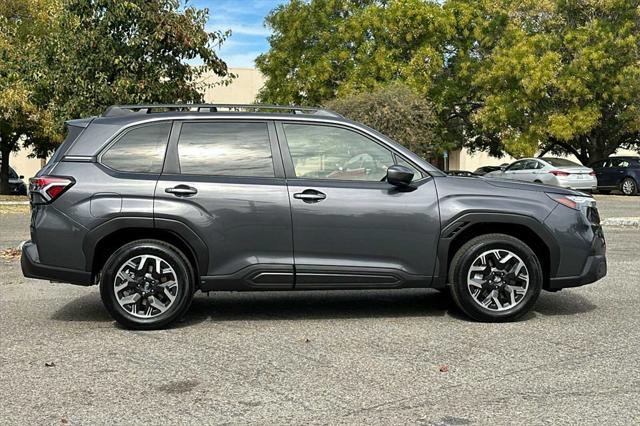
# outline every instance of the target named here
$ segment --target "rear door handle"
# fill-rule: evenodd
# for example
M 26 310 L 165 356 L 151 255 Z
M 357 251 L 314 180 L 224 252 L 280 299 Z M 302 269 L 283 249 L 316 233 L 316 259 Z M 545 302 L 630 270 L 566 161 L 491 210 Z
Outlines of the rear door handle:
M 313 203 L 321 201 L 326 199 L 326 194 L 316 190 L 311 189 L 307 189 L 300 193 L 294 193 L 294 198 L 303 200 L 305 202 L 309 203 Z
M 170 188 L 166 188 L 164 192 L 172 194 L 176 196 L 182 197 L 194 195 L 198 192 L 196 188 L 185 185 L 177 185 L 177 186 Z

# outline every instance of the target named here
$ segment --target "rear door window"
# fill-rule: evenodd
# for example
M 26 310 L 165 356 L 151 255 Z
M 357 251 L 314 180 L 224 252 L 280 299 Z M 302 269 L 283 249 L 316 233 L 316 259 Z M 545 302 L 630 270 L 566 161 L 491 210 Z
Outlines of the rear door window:
M 141 126 L 132 129 L 123 134 L 101 157 L 101 162 L 105 165 L 115 170 L 119 171 L 137 173 L 161 173 L 166 148 L 171 127 L 171 122 L 164 122 Z
M 261 122 L 214 122 L 190 123 L 183 123 L 177 146 L 181 173 L 193 175 L 254 177 L 274 177 L 274 169 L 267 123 Z

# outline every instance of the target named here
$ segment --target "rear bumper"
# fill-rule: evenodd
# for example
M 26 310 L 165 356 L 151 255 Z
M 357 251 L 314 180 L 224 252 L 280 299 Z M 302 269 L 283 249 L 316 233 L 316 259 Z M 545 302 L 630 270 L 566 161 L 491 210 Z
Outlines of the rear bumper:
M 597 180 L 595 177 L 591 177 L 582 179 L 572 179 L 557 177 L 556 179 L 558 183 L 557 186 L 573 189 L 583 190 L 587 190 L 596 189 L 597 185 Z
M 604 277 L 607 273 L 607 266 L 606 257 L 604 254 L 598 255 L 589 256 L 580 275 L 574 276 L 550 278 L 548 290 L 557 290 L 570 287 L 576 287 L 592 283 Z
M 24 244 L 22 249 L 21 264 L 22 272 L 25 277 L 41 279 L 71 283 L 72 284 L 88 286 L 93 284 L 91 280 L 91 273 L 89 272 L 52 266 L 43 264 L 39 262 L 39 256 L 36 244 L 30 241 Z

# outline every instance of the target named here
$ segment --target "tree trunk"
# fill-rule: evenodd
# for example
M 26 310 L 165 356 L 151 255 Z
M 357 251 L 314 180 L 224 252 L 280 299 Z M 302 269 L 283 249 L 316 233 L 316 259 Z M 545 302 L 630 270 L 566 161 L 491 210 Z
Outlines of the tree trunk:
M 0 194 L 5 195 L 10 194 L 9 179 L 9 163 L 11 150 L 2 148 L 1 153 L 2 151 L 2 159 L 0 162 L 1 165 L 0 170 Z

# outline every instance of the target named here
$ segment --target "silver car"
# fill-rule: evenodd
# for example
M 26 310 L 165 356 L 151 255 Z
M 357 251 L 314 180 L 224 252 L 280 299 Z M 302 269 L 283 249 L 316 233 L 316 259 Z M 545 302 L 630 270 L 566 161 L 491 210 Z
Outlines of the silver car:
M 519 160 L 500 170 L 486 174 L 485 177 L 493 177 L 517 180 L 552 185 L 567 188 L 582 190 L 594 190 L 597 186 L 597 179 L 595 173 L 592 169 L 562 158 L 544 157 L 539 158 L 527 158 Z

